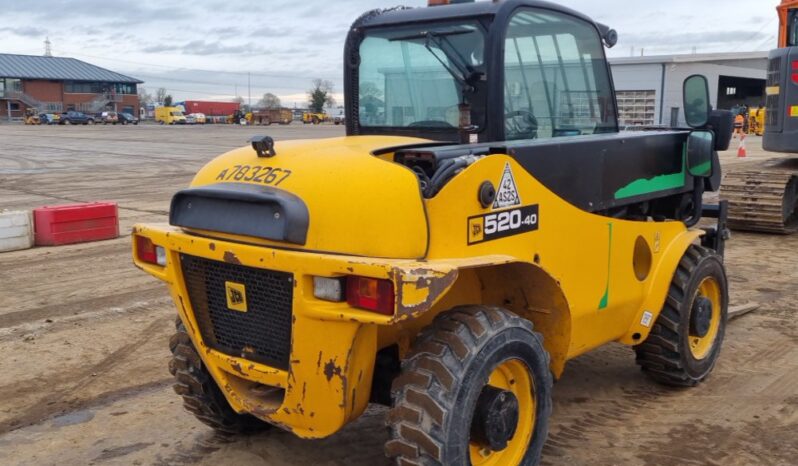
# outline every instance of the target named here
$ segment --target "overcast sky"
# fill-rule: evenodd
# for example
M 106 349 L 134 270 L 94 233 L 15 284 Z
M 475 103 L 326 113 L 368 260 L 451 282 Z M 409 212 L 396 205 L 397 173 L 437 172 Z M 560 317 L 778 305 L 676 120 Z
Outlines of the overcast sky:
M 178 100 L 191 99 L 229 100 L 238 95 L 248 99 L 248 76 L 253 104 L 265 92 L 277 93 L 285 105 L 303 104 L 312 78 L 332 80 L 337 95 L 342 91 L 342 49 L 348 27 L 359 14 L 371 9 L 398 5 L 423 6 L 427 0 L 263 0 L 259 2 L 235 0 L 185 1 L 121 0 L 0 0 L 0 53 L 43 55 L 45 38 L 49 36 L 54 55 L 73 57 L 141 79 L 149 93 L 163 86 Z M 775 10 L 778 0 L 670 0 L 663 2 L 632 0 L 560 0 L 561 4 L 585 13 L 617 30 L 621 39 L 609 56 L 650 55 L 673 53 L 697 53 L 767 50 L 775 46 L 778 23 Z

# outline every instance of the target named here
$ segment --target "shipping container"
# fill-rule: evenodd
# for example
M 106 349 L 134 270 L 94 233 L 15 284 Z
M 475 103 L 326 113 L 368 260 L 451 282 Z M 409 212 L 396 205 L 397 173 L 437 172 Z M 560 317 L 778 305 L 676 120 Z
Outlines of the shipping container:
M 226 102 L 204 101 L 186 100 L 188 101 L 178 103 L 183 106 L 186 114 L 197 113 L 202 113 L 208 116 L 224 116 L 231 115 L 240 108 L 240 104 L 237 102 Z

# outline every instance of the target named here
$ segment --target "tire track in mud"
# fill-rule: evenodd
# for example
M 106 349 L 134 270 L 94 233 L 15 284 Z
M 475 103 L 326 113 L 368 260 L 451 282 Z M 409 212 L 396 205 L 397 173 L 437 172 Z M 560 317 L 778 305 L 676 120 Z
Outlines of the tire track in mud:
M 0 435 L 24 427 L 38 423 L 48 418 L 91 405 L 134 395 L 149 388 L 166 386 L 171 381 L 171 377 L 134 385 L 103 393 L 88 399 L 74 399 L 83 391 L 98 380 L 106 372 L 123 361 L 154 336 L 155 331 L 174 319 L 172 315 L 156 319 L 140 332 L 137 338 L 113 351 L 97 363 L 87 367 L 75 374 L 64 376 L 61 380 L 49 374 L 18 384 L 11 385 L 14 392 L 40 391 L 45 387 L 68 386 L 49 391 L 21 413 L 0 423 Z M 0 392 L 0 397 L 8 400 L 9 394 Z
M 247 453 L 246 464 L 273 464 L 277 465 L 314 464 L 329 466 L 347 466 L 351 465 L 388 466 L 392 464 L 383 452 L 383 447 L 389 436 L 384 424 L 386 409 L 382 407 L 369 407 L 362 416 L 333 435 L 323 439 L 302 439 L 291 433 L 275 428 L 254 435 L 229 437 L 219 435 L 209 430 L 199 432 L 193 436 L 193 441 L 185 444 L 175 444 L 173 452 L 167 455 L 158 455 L 152 463 L 157 466 L 175 466 L 193 464 L 236 464 L 235 459 L 242 459 L 236 454 L 243 451 Z
M 668 388 L 657 385 L 653 382 L 645 386 L 646 380 L 633 382 L 641 385 L 633 388 L 618 387 L 618 393 L 603 389 L 601 401 L 595 399 L 589 391 L 584 398 L 559 399 L 557 404 L 564 403 L 589 404 L 589 408 L 574 416 L 558 421 L 555 414 L 553 418 L 555 431 L 550 430 L 548 438 L 543 450 L 543 460 L 541 464 L 548 465 L 557 465 L 569 450 L 575 450 L 587 444 L 609 426 L 624 426 L 628 419 L 641 416 L 641 412 L 651 412 L 654 419 L 656 412 L 668 404 L 666 399 L 676 394 Z M 620 433 L 614 429 L 615 434 Z M 555 412 L 558 411 L 555 404 Z
M 28 189 L 24 189 L 17 187 L 10 188 L 8 187 L 4 187 L 5 190 L 36 196 L 44 197 L 61 200 L 74 203 L 92 202 L 84 199 L 81 199 L 54 194 L 40 191 L 36 191 Z M 149 210 L 136 208 L 122 205 L 118 205 L 119 210 L 127 210 L 135 212 L 162 215 L 168 215 L 168 211 L 164 210 Z
M 7 149 L 28 150 L 35 149 L 48 150 L 54 152 L 68 153 L 78 155 L 80 159 L 85 161 L 85 157 L 94 155 L 105 157 L 109 156 L 126 161 L 132 164 L 136 163 L 136 160 L 143 159 L 156 162 L 172 164 L 177 160 L 202 162 L 203 161 L 193 154 L 180 156 L 160 156 L 146 155 L 138 153 L 117 152 L 105 150 L 88 152 L 84 149 L 76 149 L 65 147 L 46 146 L 31 144 L 17 145 L 9 144 L 5 146 Z M 181 150 L 184 154 L 186 152 Z
M 151 287 L 144 289 L 138 288 L 132 291 L 112 295 L 86 299 L 68 303 L 53 304 L 37 308 L 16 311 L 0 315 L 0 329 L 17 326 L 22 324 L 69 315 L 76 315 L 88 309 L 107 308 L 119 307 L 132 300 L 139 301 L 153 301 L 164 297 L 165 291 L 161 283 L 153 283 Z M 169 301 L 164 298 L 164 302 Z
M 28 274 L 31 268 L 42 266 L 52 267 L 54 259 L 59 260 L 59 266 L 71 266 L 73 262 L 78 266 L 94 259 L 108 260 L 123 256 L 127 259 L 130 253 L 130 245 L 127 241 L 112 240 L 103 242 L 81 243 L 61 247 L 56 250 L 43 250 L 34 251 L 29 249 L 16 252 L 12 255 L 0 255 L 1 275 L 19 269 Z
M 555 392 L 555 413 L 547 442 L 544 447 L 543 464 L 554 465 L 583 455 L 576 453 L 586 445 L 604 446 L 609 449 L 620 448 L 619 443 L 639 447 L 638 459 L 650 465 L 677 464 L 755 464 L 738 459 L 741 442 L 749 441 L 752 455 L 769 455 L 785 459 L 783 446 L 780 453 L 770 453 L 770 447 L 763 447 L 761 433 L 751 428 L 752 423 L 762 421 L 764 407 L 789 404 L 792 396 L 798 401 L 798 352 L 790 340 L 761 327 L 762 316 L 754 315 L 746 321 L 747 328 L 731 328 L 727 338 L 733 338 L 721 356 L 721 362 L 703 385 L 686 390 L 661 386 L 642 377 L 638 380 L 626 379 L 630 388 L 624 387 L 623 376 L 611 376 L 619 385 L 599 387 L 584 392 L 584 397 L 568 396 L 558 400 Z M 598 361 L 588 359 L 575 368 L 575 372 L 585 371 L 590 378 L 603 376 L 588 368 Z M 708 452 L 716 449 L 738 452 L 723 459 Z M 770 418 L 770 425 L 783 424 L 788 416 Z M 577 403 L 586 406 L 570 406 L 558 409 L 562 405 Z M 564 416 L 557 413 L 560 409 L 567 411 Z M 750 431 L 745 437 L 740 431 Z

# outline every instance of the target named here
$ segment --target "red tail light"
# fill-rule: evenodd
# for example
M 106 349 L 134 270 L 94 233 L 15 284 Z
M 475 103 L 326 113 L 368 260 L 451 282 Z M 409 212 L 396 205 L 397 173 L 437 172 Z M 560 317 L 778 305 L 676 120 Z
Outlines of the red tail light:
M 138 258 L 144 262 L 156 265 L 164 266 L 166 263 L 165 249 L 159 246 L 157 246 L 148 238 L 140 236 L 135 236 L 136 248 Z
M 798 85 L 798 60 L 794 60 L 791 64 L 791 70 L 792 68 L 791 77 L 793 84 L 794 84 Z
M 394 311 L 394 300 L 395 296 L 393 283 L 390 280 L 378 279 L 356 276 L 348 276 L 346 286 L 347 301 L 350 306 L 373 311 L 386 315 L 393 315 Z

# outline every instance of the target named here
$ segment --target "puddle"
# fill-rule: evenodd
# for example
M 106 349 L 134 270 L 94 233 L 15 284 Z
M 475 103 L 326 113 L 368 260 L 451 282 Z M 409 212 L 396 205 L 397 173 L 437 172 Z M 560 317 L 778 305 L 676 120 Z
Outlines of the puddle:
M 94 411 L 86 410 L 82 410 L 55 417 L 52 421 L 52 427 L 61 427 L 84 423 L 92 420 L 95 415 Z

